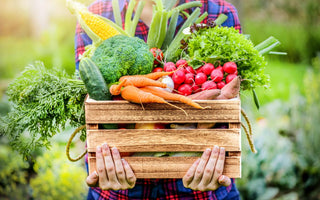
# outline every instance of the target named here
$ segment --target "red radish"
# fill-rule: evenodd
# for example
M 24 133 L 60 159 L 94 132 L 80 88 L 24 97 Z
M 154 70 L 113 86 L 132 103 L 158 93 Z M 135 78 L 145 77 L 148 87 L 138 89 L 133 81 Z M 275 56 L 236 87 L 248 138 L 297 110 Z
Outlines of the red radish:
M 157 67 L 153 69 L 152 72 L 162 72 L 163 70 L 163 68 L 161 67 Z
M 198 73 L 197 73 L 195 77 L 195 82 L 197 85 L 201 85 L 202 84 L 206 81 L 207 81 L 207 76 L 202 72 Z
M 191 94 L 192 94 L 192 89 L 191 85 L 187 84 L 183 84 L 178 88 L 179 94 L 187 96 Z
M 179 84 L 183 83 L 185 80 L 186 76 L 184 72 L 185 71 L 179 70 L 175 72 L 174 72 L 172 76 L 172 79 L 174 83 Z
M 238 75 L 238 71 L 237 70 L 232 74 Z
M 154 60 L 154 64 L 156 65 L 160 63 L 158 62 L 162 62 L 163 58 L 163 51 L 162 53 L 161 49 L 154 47 L 155 48 L 151 48 L 150 51 L 153 55 L 155 59 Z
M 203 68 L 202 67 L 204 66 L 202 66 L 200 67 L 195 70 L 197 74 L 201 72 L 203 72 Z
M 224 72 L 223 67 L 219 65 L 216 69 L 219 69 L 223 74 Z
M 231 74 L 235 73 L 236 70 L 237 72 L 237 67 L 236 63 L 232 62 L 226 62 L 223 66 L 223 70 L 227 73 Z
M 225 85 L 225 82 L 222 81 L 217 83 L 217 87 L 218 89 L 222 89 Z
M 223 72 L 222 74 L 221 70 L 217 69 L 214 69 L 211 74 L 211 80 L 213 80 L 215 82 L 219 82 L 223 80 Z
M 183 59 L 181 59 L 176 62 L 176 66 L 177 68 L 182 67 L 187 67 L 188 65 L 187 61 Z
M 185 79 L 184 83 L 185 83 L 189 84 L 194 83 L 194 79 L 195 75 L 192 73 L 186 73 L 185 75 Z
M 200 87 L 196 84 L 192 84 L 192 89 L 193 93 L 196 93 L 201 91 Z
M 207 80 L 209 81 L 204 82 L 201 87 L 202 90 L 204 90 L 217 89 L 217 84 L 213 81 L 211 80 Z
M 186 69 L 187 73 L 191 73 L 196 74 L 196 71 L 190 66 L 188 66 L 184 69 Z
M 165 72 L 169 72 L 177 70 L 176 69 L 176 67 L 174 63 L 172 62 L 168 62 L 164 64 L 164 68 L 163 68 Z
M 177 88 L 179 88 L 181 84 L 178 84 L 174 83 L 174 89 L 177 90 L 179 89 Z
M 214 65 L 210 63 L 205 63 L 207 64 L 203 65 L 202 70 L 206 75 L 210 75 L 211 73 L 214 69 Z
M 238 76 L 234 74 L 230 74 L 226 76 L 226 82 L 227 84 L 233 80 L 233 79 L 237 77 Z

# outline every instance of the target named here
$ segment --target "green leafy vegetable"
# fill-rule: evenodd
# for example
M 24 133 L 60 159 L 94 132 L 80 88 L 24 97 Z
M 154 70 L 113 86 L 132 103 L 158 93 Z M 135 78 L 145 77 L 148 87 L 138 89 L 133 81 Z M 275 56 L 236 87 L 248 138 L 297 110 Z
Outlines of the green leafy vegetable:
M 269 87 L 269 76 L 263 72 L 267 63 L 264 58 L 254 46 L 251 40 L 247 39 L 245 35 L 239 34 L 239 32 L 232 27 L 226 27 L 216 26 L 212 28 L 199 29 L 185 39 L 188 46 L 186 50 L 179 49 L 176 53 L 174 58 L 179 59 L 181 55 L 187 60 L 188 60 L 190 65 L 194 67 L 195 69 L 203 65 L 203 62 L 218 63 L 222 65 L 227 62 L 230 61 L 236 62 L 238 68 L 238 72 L 241 76 L 243 80 L 241 84 L 242 89 L 247 90 L 253 89 L 259 86 Z
M 10 101 L 12 109 L 5 117 L 1 119 L 0 135 L 5 134 L 10 141 L 11 146 L 17 150 L 25 156 L 29 155 L 35 149 L 43 146 L 48 147 L 51 145 L 49 139 L 62 130 L 69 124 L 75 127 L 85 124 L 83 105 L 84 99 L 87 93 L 84 85 L 82 81 L 75 77 L 71 77 L 61 70 L 50 70 L 46 69 L 42 62 L 35 62 L 34 64 L 27 66 L 20 76 L 15 79 L 9 86 L 7 92 L 9 102 Z

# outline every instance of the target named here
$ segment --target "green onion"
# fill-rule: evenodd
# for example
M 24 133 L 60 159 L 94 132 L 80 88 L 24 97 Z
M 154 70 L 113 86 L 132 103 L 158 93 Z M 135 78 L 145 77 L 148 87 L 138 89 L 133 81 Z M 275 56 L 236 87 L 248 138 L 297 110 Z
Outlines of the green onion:
M 280 41 L 275 38 L 271 36 L 271 37 L 268 38 L 254 47 L 257 51 L 258 50 L 261 55 L 262 55 L 269 52 L 274 48 L 279 45 L 280 45 Z
M 130 31 L 131 24 L 132 20 L 132 16 L 134 8 L 136 4 L 136 0 L 131 0 L 129 3 L 126 15 L 125 16 L 125 32 L 129 33 Z
M 162 45 L 162 50 L 166 50 L 168 46 L 169 46 L 173 39 L 176 28 L 177 23 L 179 14 L 179 11 L 177 10 L 173 10 L 173 11 L 169 25 L 166 35 L 165 39 Z

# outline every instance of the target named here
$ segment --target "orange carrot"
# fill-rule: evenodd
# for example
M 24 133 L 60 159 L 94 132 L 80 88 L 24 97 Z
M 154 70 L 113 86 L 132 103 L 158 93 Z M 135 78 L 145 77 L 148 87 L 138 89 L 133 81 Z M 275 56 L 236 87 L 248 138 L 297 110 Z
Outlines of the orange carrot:
M 155 80 L 156 80 L 162 77 L 168 75 L 170 75 L 175 72 L 173 71 L 169 72 L 153 72 L 148 74 L 142 75 L 135 75 L 127 76 L 123 76 L 118 80 L 121 81 L 124 79 L 128 77 L 142 77 L 149 78 Z
M 124 81 L 120 82 L 121 83 L 117 85 L 115 84 L 110 86 L 109 90 L 111 95 L 119 95 L 121 93 L 121 89 L 124 85 L 126 81 L 125 79 Z
M 146 92 L 134 86 L 129 85 L 129 86 L 124 87 L 121 91 L 121 95 L 123 99 L 130 101 L 130 102 L 143 104 L 144 103 L 164 103 L 179 109 L 183 111 L 187 116 L 187 113 L 182 109 L 177 106 L 173 105 L 168 102 L 163 98 L 148 92 Z
M 129 76 L 125 78 L 120 82 L 126 81 L 125 82 L 123 85 L 124 86 L 132 85 L 136 87 L 153 86 L 165 88 L 168 86 L 166 84 L 159 81 L 153 80 L 145 77 L 139 76 Z
M 195 102 L 191 99 L 185 96 L 178 94 L 171 93 L 167 91 L 163 90 L 162 89 L 150 86 L 145 86 L 147 87 L 139 88 L 142 90 L 146 92 L 148 92 L 163 98 L 166 100 L 170 100 L 177 101 L 181 102 L 199 109 L 205 109 L 197 103 Z

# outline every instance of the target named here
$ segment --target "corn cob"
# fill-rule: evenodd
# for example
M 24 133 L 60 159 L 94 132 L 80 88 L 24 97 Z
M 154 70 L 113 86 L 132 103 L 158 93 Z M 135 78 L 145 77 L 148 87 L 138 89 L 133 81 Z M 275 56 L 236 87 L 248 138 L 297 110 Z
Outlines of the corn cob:
M 81 26 L 88 35 L 93 41 L 96 41 L 100 39 L 105 40 L 113 36 L 120 34 L 120 32 L 109 24 L 107 22 L 96 15 L 92 13 L 82 4 L 71 0 L 67 0 L 67 7 L 69 8 L 70 12 L 76 15 L 79 22 Z
M 79 14 L 84 22 L 91 30 L 93 32 L 99 37 L 103 40 L 105 40 L 111 37 L 119 34 L 119 32 L 104 21 L 101 19 L 93 15 L 92 13 L 88 12 L 80 12 Z

